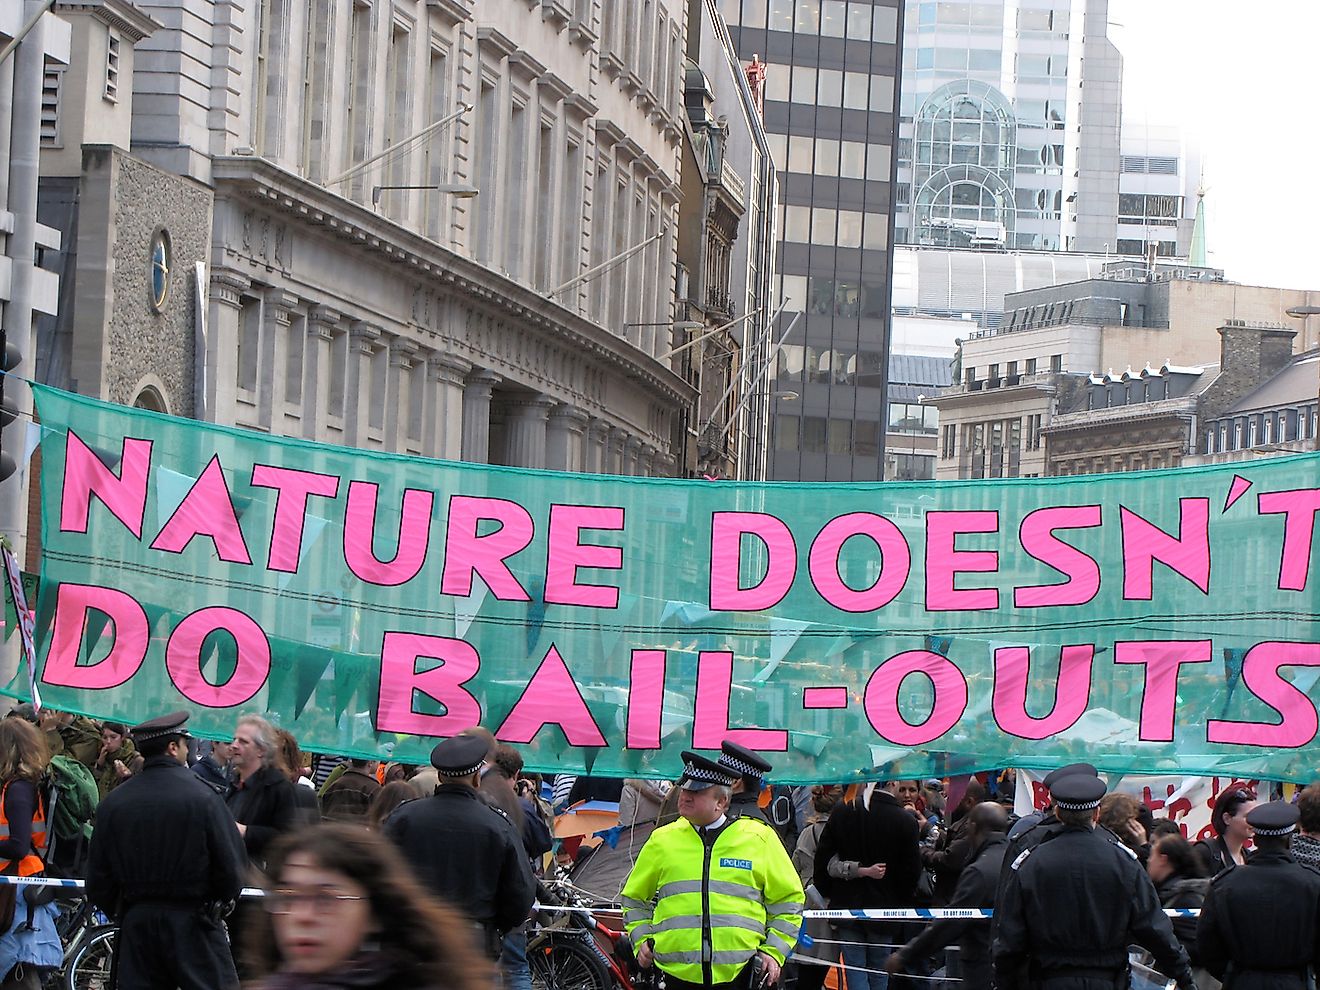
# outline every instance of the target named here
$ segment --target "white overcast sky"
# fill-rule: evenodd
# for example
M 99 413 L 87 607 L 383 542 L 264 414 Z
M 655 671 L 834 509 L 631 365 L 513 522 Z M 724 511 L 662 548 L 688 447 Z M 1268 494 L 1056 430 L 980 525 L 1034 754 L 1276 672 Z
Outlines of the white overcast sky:
M 1124 54 L 1124 110 L 1156 122 L 1176 123 L 1200 146 L 1205 174 L 1209 262 L 1235 282 L 1320 290 L 1320 4 L 1311 0 L 1109 0 L 1110 37 Z

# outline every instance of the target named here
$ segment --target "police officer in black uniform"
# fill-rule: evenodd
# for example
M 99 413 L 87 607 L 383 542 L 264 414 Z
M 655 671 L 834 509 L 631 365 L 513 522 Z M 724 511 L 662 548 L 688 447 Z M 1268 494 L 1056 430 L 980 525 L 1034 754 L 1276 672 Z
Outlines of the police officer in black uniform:
M 1308 972 L 1320 958 L 1320 872 L 1295 862 L 1289 849 L 1300 816 L 1297 808 L 1284 802 L 1276 801 L 1258 806 L 1246 816 L 1253 829 L 1256 851 L 1244 867 L 1222 871 L 1211 883 L 1198 924 L 1197 942 L 1201 963 L 1230 990 L 1304 990 L 1308 985 Z
M 223 799 L 187 768 L 188 712 L 177 712 L 142 723 L 132 730 L 133 741 L 145 761 L 142 772 L 119 785 L 101 801 L 91 842 L 86 887 L 89 899 L 121 923 L 116 945 L 118 990 L 229 990 L 240 986 L 222 920 L 241 892 L 249 857 Z
M 737 778 L 728 810 L 729 818 L 748 817 L 770 824 L 769 820 L 759 805 L 758 801 L 764 778 L 773 768 L 771 764 L 755 752 L 731 740 L 724 740 L 721 744 L 721 754 L 717 761 L 719 765 Z
M 527 919 L 535 894 L 535 881 L 519 835 L 504 813 L 483 801 L 478 794 L 480 771 L 487 755 L 487 740 L 476 736 L 455 736 L 436 745 L 430 757 L 441 781 L 433 797 L 403 803 L 385 823 L 384 834 L 394 841 L 425 886 L 469 915 L 480 928 L 484 946 L 493 957 L 499 954 L 501 937 Z
M 1015 990 L 1025 983 L 1035 990 L 1125 990 L 1130 984 L 1128 945 L 1136 942 L 1151 952 L 1160 971 L 1174 978 L 1182 990 L 1195 988 L 1187 954 L 1175 937 L 1152 883 L 1134 855 L 1095 832 L 1099 803 L 1107 788 L 1097 777 L 1074 773 L 1057 781 L 1051 792 L 1060 829 L 1054 836 L 1023 852 L 1009 866 L 1010 876 L 995 911 L 999 921 L 993 947 L 996 984 L 1002 990 Z

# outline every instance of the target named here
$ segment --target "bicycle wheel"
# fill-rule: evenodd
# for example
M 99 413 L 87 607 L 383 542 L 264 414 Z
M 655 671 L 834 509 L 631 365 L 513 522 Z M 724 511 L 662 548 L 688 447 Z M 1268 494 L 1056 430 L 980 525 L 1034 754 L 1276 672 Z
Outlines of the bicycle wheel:
M 64 984 L 65 990 L 109 990 L 114 943 L 118 928 L 113 925 L 105 925 L 92 930 L 74 956 L 69 959 L 65 972 Z
M 613 981 L 605 965 L 591 948 L 578 939 L 552 938 L 535 945 L 529 945 L 527 955 L 533 990 L 611 990 Z

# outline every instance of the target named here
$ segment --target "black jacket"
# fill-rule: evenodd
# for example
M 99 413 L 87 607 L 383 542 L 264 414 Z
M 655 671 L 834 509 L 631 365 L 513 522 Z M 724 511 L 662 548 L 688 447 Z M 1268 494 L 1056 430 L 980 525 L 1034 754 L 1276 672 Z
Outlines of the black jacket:
M 382 788 L 375 777 L 363 770 L 350 767 L 336 780 L 328 785 L 321 796 L 321 814 L 326 820 L 361 823 L 365 820 L 372 801 Z
M 991 931 L 987 920 L 944 919 L 934 922 L 900 950 L 900 957 L 904 963 L 932 955 L 940 949 L 957 941 L 960 951 L 963 986 L 968 990 L 991 990 Z M 973 852 L 971 860 L 962 870 L 948 904 L 949 908 L 993 908 L 1000 870 L 1007 847 L 1007 836 L 1002 834 L 990 834 L 981 846 Z
M 433 797 L 412 801 L 400 806 L 385 823 L 384 834 L 396 843 L 421 882 L 429 889 L 468 914 L 476 923 L 503 933 L 526 921 L 535 896 L 535 882 L 519 835 L 503 813 L 481 801 L 476 790 L 465 784 L 442 783 Z
M 1245 866 L 1220 873 L 1210 884 L 1197 928 L 1197 946 L 1202 965 L 1224 982 L 1225 990 L 1278 990 L 1307 987 L 1306 968 L 1320 959 L 1320 871 L 1295 863 L 1287 850 L 1258 850 Z
M 817 888 L 829 901 L 831 908 L 853 908 L 909 906 L 920 871 L 917 823 L 913 815 L 904 809 L 893 795 L 877 787 L 871 794 L 869 805 L 863 806 L 859 800 L 836 806 L 821 833 L 815 856 L 813 879 Z M 885 876 L 879 880 L 863 878 L 845 880 L 829 876 L 828 864 L 835 855 L 844 861 L 855 861 L 864 866 L 884 863 L 887 867 Z
M 229 768 L 220 766 L 212 756 L 206 756 L 192 766 L 192 772 L 201 780 L 214 790 L 220 797 L 225 798 L 233 788 L 233 777 L 232 772 Z
M 768 825 L 770 822 L 764 811 L 759 805 L 758 801 L 759 795 L 750 791 L 742 791 L 732 795 L 728 812 L 729 818 L 746 817 L 758 820 Z
M 1192 878 L 1172 875 L 1155 886 L 1162 906 L 1167 909 L 1200 909 L 1203 904 L 1210 881 L 1206 878 Z M 1170 920 L 1175 934 L 1186 950 L 1193 966 L 1202 966 L 1196 938 L 1198 918 L 1194 917 L 1175 917 Z
M 238 899 L 248 862 L 238 830 L 222 799 L 185 767 L 166 755 L 146 759 L 142 772 L 119 785 L 101 801 L 91 842 L 87 880 L 87 896 L 105 912 L 116 916 L 123 907 L 149 900 L 197 904 Z
M 1024 965 L 1032 985 L 1046 985 L 1052 990 L 1087 990 L 1099 986 L 1112 987 L 1117 979 L 1126 986 L 1129 944 L 1137 943 L 1151 952 L 1159 969 L 1176 980 L 1183 990 L 1194 984 L 1187 955 L 1175 937 L 1148 875 L 1141 869 L 1134 854 L 1089 827 L 1059 825 L 1060 831 L 1011 862 L 1004 860 L 1010 875 L 994 908 L 998 920 L 993 949 L 996 984 L 1005 990 L 1019 986 Z
M 276 767 L 266 766 L 252 774 L 246 782 L 239 783 L 225 799 L 236 821 L 245 825 L 244 843 L 252 861 L 260 866 L 264 863 L 266 848 L 279 834 L 292 830 L 299 822 L 298 802 L 294 784 Z

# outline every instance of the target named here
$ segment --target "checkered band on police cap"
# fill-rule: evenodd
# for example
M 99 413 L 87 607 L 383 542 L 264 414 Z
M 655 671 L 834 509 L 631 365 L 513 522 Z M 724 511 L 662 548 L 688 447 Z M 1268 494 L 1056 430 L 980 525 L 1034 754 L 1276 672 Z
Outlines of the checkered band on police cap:
M 1258 806 L 1246 815 L 1247 822 L 1252 828 L 1257 836 L 1276 837 L 1287 835 L 1295 831 L 1300 817 L 1298 809 L 1285 801 L 1272 801 Z
M 1082 774 L 1074 774 L 1057 781 L 1051 792 L 1053 803 L 1059 808 L 1066 811 L 1085 811 L 1097 808 L 1107 789 L 1104 782 L 1095 777 Z
M 707 758 L 691 752 L 685 751 L 682 755 L 684 760 L 683 779 L 709 784 L 732 786 L 739 778 L 720 764 Z

